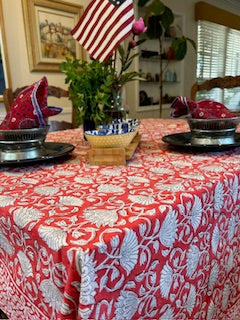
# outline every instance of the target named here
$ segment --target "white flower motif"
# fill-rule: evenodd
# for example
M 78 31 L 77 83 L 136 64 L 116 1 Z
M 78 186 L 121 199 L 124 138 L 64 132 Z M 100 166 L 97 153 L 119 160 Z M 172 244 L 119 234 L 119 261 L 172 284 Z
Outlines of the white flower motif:
M 133 317 L 137 310 L 139 302 L 139 299 L 135 292 L 122 290 L 120 295 L 118 298 L 116 303 L 115 304 L 116 311 L 115 312 L 115 319 L 118 320 L 128 320 L 133 319 Z
M 211 301 L 208 308 L 207 316 L 207 320 L 214 320 L 215 306 L 213 302 L 214 301 Z
M 193 198 L 195 198 L 192 210 L 192 214 L 191 219 L 192 225 L 194 229 L 194 231 L 196 231 L 200 223 L 202 214 L 202 203 L 200 198 L 196 196 Z
M 225 310 L 227 309 L 230 292 L 231 292 L 230 287 L 227 283 L 226 285 L 225 283 L 223 291 L 222 305 L 222 309 Z
M 116 185 L 110 184 L 101 184 L 98 188 L 98 192 L 109 193 L 124 193 L 124 189 Z
M 34 191 L 37 193 L 41 195 L 52 196 L 58 193 L 59 189 L 58 187 L 41 186 L 40 186 L 37 187 L 36 188 L 35 186 Z
M 230 250 L 229 256 L 227 264 L 227 271 L 230 272 L 233 266 L 234 256 L 233 257 L 233 252 L 234 251 Z
M 167 247 L 172 247 L 174 242 L 177 237 L 178 223 L 177 216 L 176 212 L 171 209 L 173 208 L 171 208 L 165 218 L 162 224 L 160 231 L 159 237 L 162 244 Z
M 224 172 L 225 170 L 224 168 L 219 165 L 208 165 L 210 166 L 206 166 L 202 169 L 205 171 L 220 172 Z
M 130 182 L 135 183 L 149 183 L 149 179 L 143 177 L 135 176 L 131 176 L 127 177 Z
M 216 225 L 213 231 L 211 243 L 212 248 L 212 252 L 215 254 L 216 254 L 218 246 L 220 236 L 218 226 Z
M 173 171 L 169 169 L 165 168 L 152 167 L 151 169 L 150 167 L 150 172 L 152 172 L 158 174 L 173 174 Z
M 59 203 L 63 205 L 78 206 L 82 207 L 81 206 L 83 205 L 83 201 L 80 199 L 76 197 L 70 196 L 60 196 Z
M 133 230 L 127 229 L 125 229 L 126 233 L 121 246 L 120 253 L 120 263 L 127 273 L 129 275 L 136 265 L 137 264 L 139 247 L 136 234 Z
M 92 209 L 88 209 L 84 210 L 84 218 L 92 223 L 96 224 L 97 227 L 104 226 L 106 226 L 107 225 L 112 227 L 116 221 L 117 221 L 118 217 L 116 210 L 112 210 L 100 209 L 96 210 Z
M 38 230 L 40 236 L 47 244 L 50 249 L 57 251 L 61 249 L 62 247 L 67 245 L 66 239 L 67 237 L 67 233 L 59 228 L 55 228 L 55 227 L 41 225 Z
M 97 276 L 95 271 L 96 261 L 94 261 L 93 256 L 94 252 L 90 257 L 88 253 L 81 250 L 78 250 L 76 254 L 77 254 L 76 259 L 76 265 L 78 272 L 81 277 L 81 283 L 79 284 L 80 290 L 80 303 L 84 305 L 95 304 L 95 300 L 96 290 L 98 287 L 97 281 L 96 283 Z
M 214 208 L 219 211 L 220 211 L 223 205 L 224 193 L 223 189 L 223 185 L 219 182 L 218 181 L 216 188 L 215 187 L 214 200 Z
M 170 183 L 166 184 L 158 183 L 155 185 L 158 189 L 165 191 L 165 190 L 171 192 L 176 192 L 183 191 L 185 189 L 183 185 L 180 183 Z
M 78 176 L 74 178 L 74 181 L 82 184 L 91 184 L 93 183 L 93 179 L 88 177 L 80 177 Z
M 10 205 L 12 205 L 14 203 L 15 199 L 14 197 L 8 196 L 0 195 L 0 207 L 4 207 Z
M 114 169 L 116 168 L 112 169 L 105 168 L 103 169 L 99 172 L 103 175 L 109 176 L 113 176 L 117 177 L 121 175 L 121 171 L 118 169 Z
M 196 269 L 199 261 L 200 256 L 200 252 L 198 247 L 194 245 L 191 245 L 187 254 L 187 273 L 188 277 L 192 277 L 192 276 Z
M 190 162 L 189 162 L 182 160 L 177 160 L 170 162 L 173 164 L 171 165 L 182 167 L 187 167 L 185 166 L 192 167 L 192 163 Z
M 13 217 L 14 221 L 19 228 L 24 228 L 28 223 L 39 220 L 44 214 L 38 210 L 31 208 L 20 207 L 13 212 Z
M 75 172 L 67 170 L 59 170 L 55 172 L 54 175 L 57 176 L 71 177 L 71 176 L 75 175 Z
M 23 178 L 21 181 L 21 182 L 31 184 L 36 184 L 40 181 L 39 180 L 31 178 Z
M 197 180 L 202 181 L 205 179 L 203 175 L 202 176 L 199 172 L 195 172 L 181 173 L 180 171 L 180 177 L 187 179 L 193 179 Z
M 61 310 L 61 307 L 63 299 L 63 295 L 56 286 L 51 280 L 45 279 L 40 284 L 39 288 L 42 293 L 44 299 L 46 303 L 48 303 L 52 308 L 58 312 Z
M 235 204 L 236 203 L 238 196 L 238 192 L 239 194 L 238 189 L 239 182 L 238 181 L 238 177 L 235 175 L 232 188 L 232 196 Z
M 191 285 L 190 287 L 190 291 L 187 299 L 187 310 L 189 314 L 190 316 L 194 308 L 196 300 L 196 291 L 195 286 Z
M 236 217 L 232 216 L 229 221 L 228 230 L 228 238 L 230 242 L 233 239 L 236 225 L 235 218 Z
M 155 203 L 155 202 L 154 198 L 150 196 L 140 195 L 130 195 L 129 194 L 128 199 L 134 203 L 145 205 L 149 205 Z
M 14 247 L 13 247 L 5 236 L 5 235 L 0 232 L 0 247 L 5 251 L 6 251 L 7 254 L 12 255 L 13 255 L 14 251 Z
M 33 272 L 31 263 L 29 259 L 23 251 L 19 251 L 17 254 L 22 270 L 25 275 L 25 277 L 28 277 L 33 276 Z
M 171 285 L 172 287 L 173 277 L 173 271 L 171 267 L 166 263 L 163 268 L 161 272 L 160 283 L 160 288 L 162 296 L 163 297 L 167 299 L 170 291 Z
M 161 316 L 160 320 L 174 320 L 174 313 L 172 309 L 170 308 Z
M 211 269 L 209 278 L 208 285 L 209 290 L 213 290 L 218 278 L 219 270 L 219 268 L 217 264 L 215 263 L 212 269 Z

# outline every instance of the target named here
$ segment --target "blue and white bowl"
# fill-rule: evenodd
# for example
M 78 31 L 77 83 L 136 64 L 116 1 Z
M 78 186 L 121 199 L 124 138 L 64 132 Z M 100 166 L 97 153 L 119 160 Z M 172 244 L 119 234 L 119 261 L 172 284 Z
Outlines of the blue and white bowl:
M 136 135 L 137 131 L 133 129 L 130 129 L 126 132 L 121 130 L 117 130 L 99 129 L 101 130 L 97 130 L 85 131 L 84 133 L 87 140 L 91 145 L 92 147 L 97 148 L 124 148 L 128 146 Z
M 98 129 L 118 130 L 120 130 L 123 132 L 127 132 L 131 129 L 138 130 L 139 126 L 139 121 L 136 119 L 129 119 L 125 120 L 118 119 L 114 120 L 109 124 L 105 125 L 100 125 L 99 124 Z

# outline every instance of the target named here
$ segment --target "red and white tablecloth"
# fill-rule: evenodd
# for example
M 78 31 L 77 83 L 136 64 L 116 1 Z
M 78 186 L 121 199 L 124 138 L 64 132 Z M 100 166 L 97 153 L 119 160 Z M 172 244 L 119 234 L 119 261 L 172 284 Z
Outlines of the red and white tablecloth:
M 222 152 L 188 152 L 170 149 L 160 138 L 166 134 L 188 131 L 186 121 L 180 120 L 147 119 L 141 121 L 142 138 L 138 149 L 126 166 L 89 166 L 85 158 L 89 145 L 83 139 L 81 129 L 50 133 L 47 140 L 73 143 L 76 147 L 70 159 L 45 162 L 29 166 L 0 168 L 0 308 L 13 320 L 80 319 L 133 320 L 157 319 L 162 320 L 205 319 L 240 319 L 240 148 Z

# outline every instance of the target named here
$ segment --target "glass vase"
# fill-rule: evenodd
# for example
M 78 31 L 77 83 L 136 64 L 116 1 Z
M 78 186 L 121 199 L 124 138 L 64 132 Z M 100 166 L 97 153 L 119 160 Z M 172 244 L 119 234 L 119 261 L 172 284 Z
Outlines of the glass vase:
M 109 111 L 108 109 L 109 120 L 110 120 L 109 122 L 116 119 L 121 119 L 121 120 L 126 118 L 126 114 L 124 108 L 122 104 L 122 85 L 116 85 L 112 87 L 112 93 L 111 107 Z

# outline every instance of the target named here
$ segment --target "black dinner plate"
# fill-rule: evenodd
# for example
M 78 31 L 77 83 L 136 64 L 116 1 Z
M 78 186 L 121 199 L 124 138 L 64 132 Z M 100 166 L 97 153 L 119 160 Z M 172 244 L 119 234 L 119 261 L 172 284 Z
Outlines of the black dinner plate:
M 31 157 L 31 152 L 29 156 L 26 153 L 26 157 L 21 159 L 6 160 L 4 156 L 3 151 L 0 151 L 0 165 L 19 164 L 27 164 L 54 159 L 62 157 L 67 155 L 72 151 L 73 151 L 75 147 L 71 144 L 66 143 L 50 142 L 44 142 L 37 150 L 36 154 L 38 155 L 36 156 L 35 157 L 33 152 L 33 157 Z
M 217 151 L 226 150 L 231 148 L 240 146 L 240 133 L 235 133 L 234 138 L 234 143 L 228 144 L 220 144 L 222 145 L 217 144 L 203 145 L 199 144 L 195 144 L 191 142 L 191 136 L 192 138 L 191 132 L 182 132 L 180 133 L 172 134 L 161 137 L 163 141 L 173 146 L 178 147 L 185 148 L 190 150 L 192 149 L 201 151 L 204 150 L 213 151 Z

